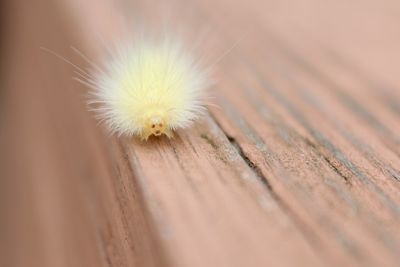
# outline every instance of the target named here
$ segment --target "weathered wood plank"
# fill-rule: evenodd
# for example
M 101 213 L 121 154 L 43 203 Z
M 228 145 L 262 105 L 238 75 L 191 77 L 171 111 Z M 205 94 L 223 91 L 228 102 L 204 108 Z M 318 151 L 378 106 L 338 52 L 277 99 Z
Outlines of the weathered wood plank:
M 2 127 L 7 138 L 1 139 L 10 155 L 1 157 L 2 170 L 6 176 L 16 173 L 18 178 L 7 182 L 13 187 L 23 191 L 5 196 L 6 201 L 15 202 L 18 212 L 4 209 L 10 220 L 9 232 L 19 234 L 8 239 L 23 244 L 24 254 L 17 246 L 7 258 L 15 260 L 6 266 L 336 266 L 397 266 L 400 259 L 400 193 L 400 125 L 399 121 L 400 85 L 394 70 L 399 67 L 396 46 L 400 40 L 393 32 L 393 21 L 397 22 L 396 1 L 357 1 L 351 2 L 306 0 L 301 3 L 294 1 L 182 1 L 110 1 L 106 0 L 49 2 L 42 0 L 34 4 L 13 0 L 10 7 L 20 15 L 9 19 L 18 30 L 9 35 L 5 103 Z M 210 37 L 203 40 L 211 58 L 215 58 L 244 36 L 239 45 L 218 64 L 214 91 L 219 108 L 210 108 L 209 114 L 191 129 L 179 131 L 173 140 L 162 138 L 143 143 L 133 138 L 105 138 L 85 109 L 82 98 L 86 90 L 70 81 L 71 71 L 35 48 L 44 45 L 79 63 L 67 49 L 71 43 L 93 59 L 100 59 L 103 48 L 96 37 L 101 36 L 105 43 L 120 38 L 129 27 L 132 14 L 138 15 L 149 24 L 159 25 L 171 18 L 185 25 L 190 41 L 207 26 L 211 25 Z M 368 43 L 369 37 L 378 35 L 386 42 Z M 366 18 L 377 23 L 376 28 L 372 22 L 363 22 Z M 4 126 L 11 121 L 13 127 Z

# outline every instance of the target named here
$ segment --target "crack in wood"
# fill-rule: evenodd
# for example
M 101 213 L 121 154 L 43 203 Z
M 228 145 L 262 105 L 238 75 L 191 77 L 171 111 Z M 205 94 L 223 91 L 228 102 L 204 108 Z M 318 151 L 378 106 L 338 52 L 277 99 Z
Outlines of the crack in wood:
M 335 173 L 342 177 L 346 184 L 351 185 L 351 179 L 346 175 L 333 163 L 331 159 L 330 159 L 322 153 L 319 150 L 317 145 L 308 139 L 306 138 L 302 138 L 305 144 L 306 144 L 313 149 L 312 150 L 324 160 Z
M 236 140 L 236 139 L 230 136 L 225 133 L 225 134 L 231 145 L 232 145 L 243 160 L 248 166 L 249 168 L 253 170 L 253 171 L 262 183 L 271 193 L 274 197 L 276 200 L 276 197 L 272 187 L 258 165 L 251 160 L 245 153 L 242 148 Z

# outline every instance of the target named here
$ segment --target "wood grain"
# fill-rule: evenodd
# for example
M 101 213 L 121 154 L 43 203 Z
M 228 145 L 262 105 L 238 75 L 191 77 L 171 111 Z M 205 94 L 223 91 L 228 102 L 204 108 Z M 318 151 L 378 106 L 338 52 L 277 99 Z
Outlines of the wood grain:
M 10 13 L 6 20 L 3 71 L 5 75 L 2 97 L 2 145 L 1 164 L 4 204 L 1 211 L 5 219 L 1 231 L 5 233 L 3 266 L 183 266 L 397 266 L 400 259 L 400 95 L 398 74 L 400 37 L 398 33 L 399 4 L 395 1 L 260 1 L 196 0 L 142 1 L 76 0 L 55 2 L 39 0 L 34 3 L 18 0 L 5 4 Z M 183 38 L 192 41 L 198 39 L 203 47 L 206 62 L 213 62 L 234 44 L 239 42 L 215 67 L 215 84 L 212 89 L 218 108 L 210 106 L 208 114 L 190 129 L 178 131 L 174 139 L 154 138 L 145 143 L 132 138 L 107 137 L 86 110 L 84 99 L 86 89 L 70 80 L 72 70 L 38 48 L 45 45 L 82 66 L 88 65 L 68 49 L 71 44 L 99 63 L 104 49 L 101 41 L 119 40 L 142 20 L 156 28 L 168 21 L 183 28 Z

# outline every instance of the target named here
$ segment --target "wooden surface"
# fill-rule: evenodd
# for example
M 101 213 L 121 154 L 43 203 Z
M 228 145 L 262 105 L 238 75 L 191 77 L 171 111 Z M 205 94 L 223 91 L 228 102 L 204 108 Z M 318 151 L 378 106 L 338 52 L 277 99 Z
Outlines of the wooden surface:
M 181 0 L 167 1 L 89 0 L 35 1 L 11 0 L 5 2 L 1 71 L 1 208 L 1 266 L 140 266 L 202 267 L 207 266 L 398 266 L 400 259 L 400 83 L 398 72 L 400 68 L 400 4 L 394 0 L 316 1 L 275 1 Z M 132 20 L 132 16 L 158 26 L 170 17 L 178 25 L 183 25 L 190 41 L 204 32 L 204 37 L 198 38 L 205 54 L 212 62 L 239 40 L 239 44 L 217 64 L 215 72 L 216 83 L 211 90 L 218 108 L 211 107 L 208 115 L 189 129 L 179 131 L 173 141 L 162 138 L 145 143 L 131 138 L 108 137 L 85 107 L 85 88 L 72 80 L 73 69 L 38 48 L 46 46 L 81 66 L 88 65 L 68 48 L 73 45 L 98 62 L 104 49 L 97 36 L 106 41 L 118 39 Z

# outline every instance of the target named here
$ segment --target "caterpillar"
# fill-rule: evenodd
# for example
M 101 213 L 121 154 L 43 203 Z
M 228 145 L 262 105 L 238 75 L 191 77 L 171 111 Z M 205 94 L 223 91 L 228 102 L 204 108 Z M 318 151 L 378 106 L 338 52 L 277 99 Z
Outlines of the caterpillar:
M 89 93 L 90 104 L 98 106 L 93 109 L 97 112 L 99 119 L 107 125 L 111 132 L 120 135 L 137 136 L 142 140 L 147 140 L 151 136 L 159 136 L 164 135 L 170 138 L 177 129 L 188 127 L 206 111 L 204 93 L 210 84 L 208 72 L 197 63 L 181 43 L 175 40 L 165 38 L 161 40 L 147 40 L 143 39 L 119 48 L 112 52 L 110 59 L 106 62 L 104 70 L 97 68 L 84 79 L 92 88 Z

